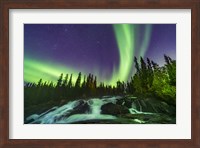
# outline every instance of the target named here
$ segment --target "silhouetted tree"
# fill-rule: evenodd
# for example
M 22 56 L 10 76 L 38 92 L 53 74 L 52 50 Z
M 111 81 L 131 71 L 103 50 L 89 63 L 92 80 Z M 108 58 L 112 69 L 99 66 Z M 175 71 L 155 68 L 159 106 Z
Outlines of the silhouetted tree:
M 67 73 L 63 81 L 62 86 L 63 87 L 67 87 L 68 79 L 68 75 Z
M 139 63 L 136 57 L 134 59 L 135 67 L 136 71 L 134 75 L 130 79 L 130 80 L 126 82 L 120 80 L 116 82 L 116 86 L 106 85 L 102 82 L 98 83 L 97 81 L 97 77 L 91 74 L 87 75 L 88 76 L 84 75 L 83 81 L 81 81 L 81 72 L 79 73 L 75 83 L 75 85 L 72 81 L 73 74 L 69 76 L 67 73 L 64 78 L 63 80 L 63 74 L 60 75 L 56 83 L 44 81 L 44 83 L 41 78 L 37 83 L 28 82 L 24 83 L 24 98 L 25 110 L 29 110 L 32 107 L 36 106 L 40 106 L 44 110 L 46 106 L 46 108 L 51 106 L 51 104 L 58 104 L 58 106 L 60 102 L 66 101 L 83 98 L 88 98 L 97 96 L 112 95 L 124 95 L 129 94 L 139 96 L 145 96 L 152 95 L 166 102 L 174 105 L 176 102 L 176 61 L 171 59 L 168 55 L 164 55 L 165 65 L 161 67 L 156 63 L 148 58 L 147 57 L 146 63 L 141 56 Z
M 135 67 L 137 71 L 138 74 L 140 71 L 139 65 L 136 57 L 134 58 L 135 66 Z
M 71 73 L 70 77 L 67 87 L 68 88 L 72 88 L 72 77 L 73 75 Z
M 63 73 L 62 73 L 59 78 L 57 82 L 57 83 L 56 87 L 60 87 L 62 85 Z
M 38 82 L 37 87 L 41 87 L 42 85 L 42 80 L 41 78 Z
M 75 84 L 75 88 L 80 88 L 81 86 L 81 72 L 79 72 L 79 74 Z

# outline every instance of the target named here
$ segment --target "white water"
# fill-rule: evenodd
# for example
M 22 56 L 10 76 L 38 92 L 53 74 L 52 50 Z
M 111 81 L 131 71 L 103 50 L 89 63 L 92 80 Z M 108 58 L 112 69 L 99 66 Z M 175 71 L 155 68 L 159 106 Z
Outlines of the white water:
M 58 118 L 59 120 L 59 117 L 64 116 L 70 113 L 70 111 L 72 111 L 74 107 L 76 107 L 79 103 L 79 101 L 71 101 L 73 102 L 68 102 L 68 103 L 58 108 L 59 107 L 52 107 L 56 110 L 50 112 L 46 114 L 45 113 L 49 111 L 47 111 L 39 115 L 38 116 L 37 121 L 36 119 L 33 123 L 37 122 L 44 123 L 48 124 L 55 123 Z M 29 120 L 32 115 L 28 117 L 27 120 Z M 36 115 L 35 116 L 36 118 Z
M 110 97 L 108 97 L 99 99 L 100 98 L 93 98 L 89 100 L 85 101 L 86 100 L 82 100 L 82 103 L 86 103 L 89 107 L 90 112 L 86 111 L 76 114 L 74 114 L 70 115 L 70 114 L 74 109 L 80 105 L 81 100 L 72 101 L 60 107 L 54 107 L 39 115 L 35 114 L 32 115 L 26 118 L 26 120 L 34 120 L 34 121 L 30 123 L 52 124 L 59 123 L 73 123 L 81 121 L 94 120 L 111 120 L 116 119 L 118 118 L 112 115 L 102 114 L 101 113 L 101 109 L 102 105 L 109 103 L 111 103 L 116 104 L 117 100 L 121 99 L 121 97 L 117 96 L 108 98 Z M 145 113 L 140 110 L 139 112 L 138 110 L 137 112 L 136 107 L 133 102 L 131 109 L 130 107 L 129 110 L 132 115 L 133 114 L 139 113 L 148 114 L 152 114 L 150 113 Z M 139 123 L 143 123 L 143 121 L 135 120 L 135 121 Z
M 136 108 L 136 105 L 133 101 L 132 106 L 133 107 L 129 108 L 129 112 L 132 114 L 154 114 L 150 112 L 144 112 L 142 111 L 142 107 L 139 102 L 140 101 L 137 101 L 139 105 L 140 109 L 140 110 L 139 112 Z
M 105 102 L 103 100 L 95 98 L 96 99 L 91 99 L 87 101 L 88 105 L 89 105 L 91 110 L 91 114 L 98 115 L 101 113 L 101 106 L 105 104 Z
M 70 116 L 67 118 L 63 120 L 58 121 L 57 123 L 71 123 L 80 121 L 95 120 L 93 119 L 98 120 L 102 120 L 109 119 L 109 120 L 113 119 L 117 119 L 117 117 L 111 115 L 95 114 L 75 114 L 71 116 Z
M 110 103 L 116 104 L 117 99 L 120 99 L 120 97 L 112 97 L 110 98 L 104 98 L 102 99 L 96 98 L 88 100 L 87 102 L 91 109 L 91 114 L 99 115 L 101 112 L 101 106 L 105 104 Z
M 139 111 L 134 108 L 129 108 L 129 112 L 132 114 L 154 114 L 156 113 L 146 112 Z

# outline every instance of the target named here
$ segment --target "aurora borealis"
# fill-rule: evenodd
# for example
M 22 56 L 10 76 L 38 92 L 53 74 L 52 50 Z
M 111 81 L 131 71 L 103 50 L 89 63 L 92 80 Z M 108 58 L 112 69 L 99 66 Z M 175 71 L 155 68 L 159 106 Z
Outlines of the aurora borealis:
M 84 75 L 91 73 L 97 76 L 98 82 L 103 82 L 107 84 L 115 85 L 118 80 L 123 81 L 128 81 L 134 72 L 134 55 L 138 58 L 141 56 L 145 58 L 148 57 L 156 62 L 160 65 L 164 65 L 164 60 L 163 56 L 164 54 L 168 55 L 174 59 L 176 59 L 176 24 L 24 24 L 24 82 L 37 82 L 41 78 L 46 81 L 53 81 L 55 83 L 61 73 L 66 74 L 73 74 L 73 81 L 75 81 L 79 72 L 80 72 Z

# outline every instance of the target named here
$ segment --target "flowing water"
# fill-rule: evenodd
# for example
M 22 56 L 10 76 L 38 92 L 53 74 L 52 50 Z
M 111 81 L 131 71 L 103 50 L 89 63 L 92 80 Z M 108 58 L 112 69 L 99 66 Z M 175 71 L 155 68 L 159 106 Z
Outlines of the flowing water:
M 94 98 L 87 100 L 77 100 L 69 102 L 66 104 L 62 106 L 58 107 L 56 106 L 52 108 L 41 114 L 34 114 L 26 118 L 26 121 L 32 121 L 28 123 L 30 123 L 35 124 L 33 123 L 40 124 L 45 124 L 70 123 L 74 123 L 82 121 L 101 120 L 114 120 L 118 119 L 118 117 L 108 114 L 101 114 L 101 107 L 107 103 L 111 103 L 115 104 L 119 100 L 123 98 L 119 96 L 108 97 L 110 96 L 106 96 L 102 98 Z M 146 112 L 142 112 L 142 108 L 139 109 L 141 110 L 137 110 L 135 105 L 133 102 L 131 107 L 129 109 L 130 114 L 151 114 L 153 113 Z M 81 105 L 85 105 L 88 109 L 84 109 L 80 110 L 79 111 L 78 113 L 74 113 L 72 112 L 78 109 L 79 109 Z M 143 123 L 145 122 L 136 119 L 134 121 L 139 123 Z

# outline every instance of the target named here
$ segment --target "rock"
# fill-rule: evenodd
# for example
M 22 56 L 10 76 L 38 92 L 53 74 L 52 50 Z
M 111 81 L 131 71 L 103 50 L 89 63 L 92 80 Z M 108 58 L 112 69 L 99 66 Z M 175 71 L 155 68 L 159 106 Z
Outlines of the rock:
M 176 110 L 175 106 L 170 105 L 160 100 L 159 100 L 152 98 L 148 98 L 144 99 L 137 99 L 133 101 L 132 106 L 135 109 L 139 111 L 146 112 L 156 113 L 160 113 L 172 115 L 175 115 L 176 111 Z
M 24 121 L 24 125 L 25 124 L 31 123 L 35 121 L 34 119 L 32 119 Z
M 127 108 L 131 108 L 132 107 L 132 103 L 133 103 L 135 99 L 136 101 L 136 97 L 132 96 L 127 96 L 121 99 L 117 100 L 116 104 L 126 106 Z
M 128 108 L 131 108 L 132 106 L 132 102 L 134 101 L 128 98 L 124 98 L 122 99 L 117 100 L 116 104 L 120 105 L 125 106 Z
M 125 102 L 124 98 L 117 100 L 116 104 L 119 105 L 123 105 Z
M 158 115 L 153 118 L 151 118 L 145 123 L 150 124 L 175 124 L 176 122 L 176 118 L 165 114 L 156 114 Z
M 141 100 L 137 99 L 139 100 L 135 100 L 134 103 L 135 107 L 138 111 L 147 112 L 157 113 L 157 111 L 154 107 L 153 108 L 154 104 L 152 105 L 151 101 L 145 100 L 146 99 Z
M 82 114 L 86 113 L 90 111 L 90 107 L 85 101 L 81 100 L 80 99 L 79 105 L 78 105 L 70 112 L 69 116 L 73 115 L 74 114 Z
M 163 124 L 167 123 L 172 124 L 176 123 L 176 107 L 172 105 L 170 105 L 163 101 L 155 98 L 135 99 L 131 100 L 126 98 L 123 98 L 117 102 L 118 105 L 122 105 L 127 107 L 130 108 L 130 104 L 131 104 L 131 108 L 136 110 L 136 113 L 121 114 L 121 116 L 119 117 L 123 118 L 135 120 L 135 119 L 139 120 L 148 124 L 157 123 Z M 141 112 L 137 112 L 138 111 L 140 111 Z M 131 103 L 132 100 L 132 105 Z
M 101 113 L 104 114 L 116 115 L 117 117 L 117 115 L 129 113 L 129 109 L 127 107 L 120 105 L 111 103 L 108 103 L 103 105 L 102 104 L 101 111 L 102 109 Z
M 123 105 L 129 108 L 133 107 L 132 106 L 132 104 L 133 100 L 129 98 L 125 98 L 125 103 Z
M 38 119 L 39 117 L 39 115 L 38 114 L 34 114 L 26 118 L 26 120 L 24 122 L 25 124 L 30 123 Z
M 121 118 L 130 119 L 134 119 L 132 120 L 138 119 L 136 120 L 142 121 L 146 124 L 175 124 L 176 122 L 176 118 L 165 114 L 155 113 L 153 114 L 125 114 L 121 116 Z

